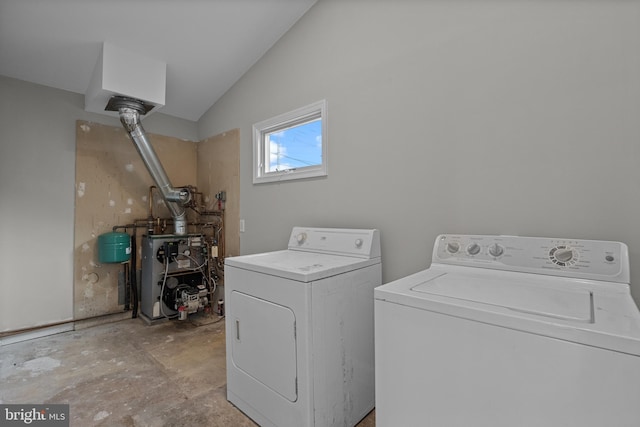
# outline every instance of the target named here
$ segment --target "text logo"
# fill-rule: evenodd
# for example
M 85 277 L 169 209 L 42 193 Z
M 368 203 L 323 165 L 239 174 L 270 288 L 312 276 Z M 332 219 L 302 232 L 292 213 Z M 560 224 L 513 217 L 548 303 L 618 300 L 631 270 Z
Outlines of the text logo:
M 28 426 L 51 427 L 69 427 L 69 405 L 65 404 L 45 404 L 41 405 L 27 404 L 0 404 L 0 426 Z

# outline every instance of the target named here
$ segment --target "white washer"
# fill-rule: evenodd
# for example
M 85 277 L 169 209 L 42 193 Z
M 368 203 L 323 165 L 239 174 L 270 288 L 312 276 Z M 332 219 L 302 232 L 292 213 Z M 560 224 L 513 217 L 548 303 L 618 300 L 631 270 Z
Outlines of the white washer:
M 443 235 L 436 238 L 431 268 L 377 288 L 375 292 L 376 426 L 535 426 L 640 426 L 640 314 L 630 295 L 628 250 L 625 244 L 614 242 L 496 236 Z
M 373 289 L 382 283 L 379 230 L 333 229 L 294 227 L 287 250 L 227 258 L 225 264 L 227 399 L 261 426 L 353 426 L 374 408 L 374 334 Z

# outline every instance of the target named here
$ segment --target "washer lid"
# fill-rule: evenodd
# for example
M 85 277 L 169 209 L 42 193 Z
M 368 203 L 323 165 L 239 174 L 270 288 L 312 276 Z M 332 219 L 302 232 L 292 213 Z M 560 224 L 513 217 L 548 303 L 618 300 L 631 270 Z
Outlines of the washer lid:
M 380 263 L 380 258 L 365 259 L 356 257 L 291 250 L 279 251 L 225 258 L 225 265 L 285 278 L 302 282 L 310 282 L 376 264 Z
M 588 323 L 594 323 L 593 293 L 585 289 L 573 289 L 542 287 L 539 282 L 531 279 L 521 278 L 517 282 L 497 277 L 481 277 L 458 273 L 443 273 L 411 288 L 413 291 L 495 306 L 526 313 L 558 319 L 571 320 Z
M 380 286 L 374 289 L 376 304 L 386 302 L 412 309 L 425 310 L 472 321 L 521 331 L 634 355 L 640 356 L 640 313 L 631 296 L 627 284 L 550 276 L 526 273 L 432 264 L 431 268 Z

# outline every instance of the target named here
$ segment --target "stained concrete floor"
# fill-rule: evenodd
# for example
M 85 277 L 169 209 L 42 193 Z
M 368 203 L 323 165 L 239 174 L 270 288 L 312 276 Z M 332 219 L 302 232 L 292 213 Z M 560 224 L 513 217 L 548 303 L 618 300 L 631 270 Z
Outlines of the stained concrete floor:
M 216 316 L 192 321 L 173 321 L 149 326 L 139 319 L 128 319 L 27 341 L 0 346 L 0 403 L 38 404 L 43 403 L 62 403 L 70 405 L 70 425 L 79 427 L 94 426 L 192 426 L 231 427 L 256 426 L 251 420 L 226 400 L 226 385 L 224 320 Z M 371 412 L 357 427 L 375 427 L 375 413 Z

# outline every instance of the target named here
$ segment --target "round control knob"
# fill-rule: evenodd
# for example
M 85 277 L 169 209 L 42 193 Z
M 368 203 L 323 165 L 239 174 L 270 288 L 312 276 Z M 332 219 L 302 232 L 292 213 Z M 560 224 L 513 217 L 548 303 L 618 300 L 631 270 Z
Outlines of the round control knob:
M 476 242 L 472 243 L 467 247 L 467 253 L 470 255 L 476 255 L 480 252 L 481 248 Z
M 572 249 L 566 248 L 568 249 L 559 249 L 555 251 L 554 256 L 558 261 L 565 263 L 571 261 L 573 257 L 573 253 Z
M 361 248 L 363 244 L 364 243 L 362 239 L 359 238 L 355 240 L 355 245 L 357 248 Z
M 460 247 L 459 243 L 455 242 L 448 242 L 446 248 L 447 252 L 454 254 L 458 252 L 460 248 Z
M 504 248 L 495 242 L 494 244 L 489 247 L 488 251 L 490 255 L 497 258 L 497 257 L 501 256 L 504 252 Z
M 296 239 L 298 244 L 301 244 L 305 242 L 307 238 L 307 234 L 305 233 L 300 233 L 296 235 Z

